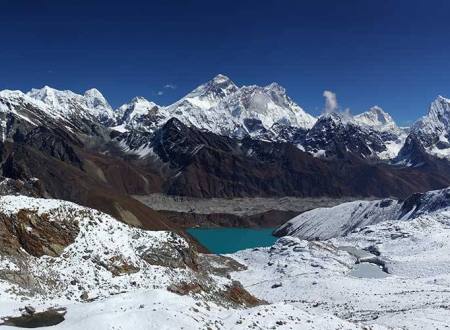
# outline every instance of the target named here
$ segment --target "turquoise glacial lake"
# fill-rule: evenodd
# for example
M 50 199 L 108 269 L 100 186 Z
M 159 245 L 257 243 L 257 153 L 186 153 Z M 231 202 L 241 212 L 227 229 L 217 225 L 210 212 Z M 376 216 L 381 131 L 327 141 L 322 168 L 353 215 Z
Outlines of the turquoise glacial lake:
M 274 228 L 257 229 L 237 228 L 189 228 L 187 231 L 212 253 L 221 254 L 233 253 L 237 251 L 250 248 L 271 246 L 278 239 L 271 235 Z

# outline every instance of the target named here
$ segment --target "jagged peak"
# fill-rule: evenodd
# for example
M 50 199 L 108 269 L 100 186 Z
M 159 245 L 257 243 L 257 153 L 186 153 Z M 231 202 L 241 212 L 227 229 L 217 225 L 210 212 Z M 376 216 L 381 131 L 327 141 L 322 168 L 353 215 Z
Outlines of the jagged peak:
M 219 101 L 239 90 L 239 88 L 226 76 L 222 74 L 217 74 L 214 78 L 199 86 L 179 100 L 165 108 L 170 111 L 175 110 L 181 107 L 184 109 L 190 107 L 201 108 L 199 109 L 205 110 L 217 105 Z
M 373 106 L 367 111 L 370 112 L 383 115 L 388 115 L 387 112 L 384 111 L 380 106 L 376 105 Z
M 318 121 L 332 121 L 341 123 L 345 123 L 349 121 L 350 118 L 349 118 L 347 114 L 341 112 L 333 111 L 331 112 L 326 112 L 319 116 Z
M 211 81 L 217 84 L 221 84 L 229 82 L 232 82 L 231 79 L 227 76 L 223 74 L 217 74 Z
M 87 96 L 100 98 L 105 99 L 105 98 L 101 92 L 98 89 L 94 88 L 90 88 L 84 92 L 84 96 Z
M 69 90 L 59 90 L 55 88 L 46 85 L 41 88 L 33 88 L 25 94 L 29 97 L 36 100 L 41 101 L 48 105 L 52 107 L 57 107 L 61 106 L 61 102 L 65 100 L 76 98 L 84 98 L 83 96 L 75 93 Z
M 159 130 L 159 132 L 170 131 L 180 131 L 178 132 L 185 130 L 187 127 L 183 122 L 178 119 L 174 117 L 172 117 L 164 123 L 164 124 Z
M 45 85 L 41 88 L 33 88 L 25 94 L 29 96 L 36 98 L 48 96 L 57 94 L 60 95 L 66 94 L 67 95 L 79 95 L 69 90 L 60 90 L 55 88 L 48 85 Z
M 436 99 L 432 102 L 429 109 L 429 113 L 431 113 L 437 111 L 445 110 L 450 111 L 450 99 L 444 97 L 440 95 L 438 95 Z
M 272 91 L 275 91 L 280 94 L 286 94 L 286 89 L 282 86 L 279 84 L 275 82 L 273 82 L 268 85 L 264 87 L 264 89 Z
M 445 97 L 441 95 L 438 95 L 436 99 L 436 101 L 441 101 L 450 102 L 450 99 Z
M 32 92 L 40 92 L 38 91 L 47 92 L 51 92 L 56 91 L 56 89 L 52 87 L 51 87 L 48 85 L 44 85 L 43 87 L 39 88 L 33 88 L 29 91 Z
M 380 106 L 376 105 L 371 107 L 368 111 L 364 112 L 353 117 L 354 121 L 360 124 L 374 128 L 383 130 L 392 129 L 396 129 L 397 125 L 389 113 L 385 112 Z
M 193 92 L 197 91 L 201 91 L 204 93 L 208 93 L 217 89 L 218 88 L 222 90 L 227 90 L 226 94 L 236 91 L 238 88 L 232 80 L 228 77 L 222 74 L 218 74 L 212 79 L 196 88 Z
M 417 121 L 413 126 L 414 129 L 420 128 L 424 126 L 428 126 L 437 127 L 435 126 L 443 124 L 447 125 L 449 120 L 450 114 L 450 99 L 444 97 L 440 95 L 438 95 L 435 100 L 432 101 L 429 107 L 427 115 L 424 116 Z
M 152 104 L 156 105 L 156 103 L 155 103 L 151 101 L 150 101 L 144 97 L 142 96 L 137 96 L 132 98 L 129 104 L 143 103 Z
M 136 96 L 128 103 L 124 104 L 115 110 L 117 121 L 120 124 L 132 124 L 133 120 L 149 113 L 149 111 L 155 108 L 160 109 L 160 108 L 156 103 L 152 102 L 141 96 Z
M 84 96 L 76 93 L 70 90 L 60 90 L 47 85 L 46 85 L 41 88 L 33 88 L 25 94 L 28 96 L 35 99 L 40 100 L 46 103 L 54 105 L 58 103 L 58 99 L 65 98 L 84 98 Z
M 85 91 L 83 95 L 86 101 L 87 106 L 94 108 L 98 108 L 107 109 L 108 111 L 112 111 L 112 108 L 106 99 L 103 95 L 99 90 L 95 88 L 91 88 L 91 89 Z

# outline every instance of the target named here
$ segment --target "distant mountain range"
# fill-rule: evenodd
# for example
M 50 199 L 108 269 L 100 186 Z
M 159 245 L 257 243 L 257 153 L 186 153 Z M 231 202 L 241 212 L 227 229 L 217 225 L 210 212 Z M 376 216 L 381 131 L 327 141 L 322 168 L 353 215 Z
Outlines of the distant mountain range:
M 293 143 L 299 148 L 317 157 L 335 157 L 342 153 L 351 153 L 361 158 L 370 159 L 403 161 L 404 164 L 415 165 L 410 150 L 412 141 L 418 140 L 427 153 L 442 158 L 448 158 L 450 145 L 447 138 L 449 126 L 450 100 L 440 96 L 431 104 L 429 113 L 414 124 L 411 129 L 399 128 L 390 115 L 377 106 L 359 115 L 351 116 L 335 112 L 325 114 L 317 118 L 307 113 L 288 96 L 285 89 L 276 83 L 263 87 L 253 85 L 238 87 L 225 75 L 218 75 L 210 81 L 198 87 L 175 103 L 165 107 L 156 104 L 141 97 L 136 98 L 114 110 L 100 92 L 96 89 L 91 89 L 81 95 L 68 91 L 60 91 L 46 86 L 41 89 L 33 89 L 27 93 L 5 90 L 0 92 L 1 101 L 0 110 L 6 115 L 10 112 L 35 124 L 41 123 L 38 119 L 49 116 L 75 130 L 90 134 L 89 122 L 99 124 L 123 134 L 119 140 L 124 140 L 124 136 L 140 133 L 153 133 L 164 125 L 170 118 L 176 118 L 189 127 L 193 126 L 217 134 L 240 139 L 247 137 L 265 141 Z M 141 149 L 144 145 L 126 144 L 131 152 Z M 1 127 L 4 140 L 8 137 L 8 127 L 5 122 Z M 22 109 L 20 105 L 27 105 L 36 111 Z M 141 151 L 139 156 L 146 156 Z M 396 159 L 400 152 L 400 159 Z
M 202 197 L 268 196 L 318 196 L 405 197 L 412 193 L 450 186 L 450 151 L 449 134 L 450 100 L 439 96 L 431 105 L 428 113 L 408 129 L 398 127 L 391 116 L 376 106 L 357 116 L 334 112 L 323 114 L 317 118 L 307 113 L 288 96 L 285 89 L 276 83 L 265 86 L 237 86 L 226 76 L 218 75 L 169 106 L 160 106 L 140 96 L 114 110 L 98 90 L 90 89 L 82 95 L 46 87 L 27 92 L 0 90 L 1 173 L 4 177 L 27 181 L 36 177 L 41 181 L 43 191 L 52 197 L 70 200 L 105 211 L 117 217 L 153 227 L 165 227 L 164 223 L 147 216 L 147 208 L 128 196 L 132 194 L 146 194 L 155 192 Z

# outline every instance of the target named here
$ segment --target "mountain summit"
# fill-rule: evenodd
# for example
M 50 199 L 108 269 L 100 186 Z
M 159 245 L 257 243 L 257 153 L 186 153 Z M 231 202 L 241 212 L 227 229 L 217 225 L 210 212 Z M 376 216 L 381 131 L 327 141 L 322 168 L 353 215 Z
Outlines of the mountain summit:
M 64 91 L 55 89 L 45 85 L 42 89 L 31 89 L 26 95 L 31 98 L 45 103 L 51 110 L 55 114 L 63 117 L 67 119 L 81 118 L 86 119 L 97 119 L 100 123 L 108 125 L 112 124 L 114 120 L 114 113 L 111 107 L 102 94 L 96 89 L 87 90 L 83 95 L 77 94 L 71 91 L 65 90 Z
M 414 123 L 412 127 L 409 135 L 400 153 L 398 161 L 404 163 L 411 165 L 417 165 L 422 163 L 424 153 L 440 158 L 450 160 L 450 144 L 449 140 L 450 134 L 450 100 L 439 95 L 431 104 L 427 114 Z
M 193 126 L 219 134 L 235 137 L 241 137 L 255 133 L 252 129 L 255 125 L 261 128 L 260 134 L 270 131 L 275 124 L 292 127 L 307 129 L 313 126 L 316 119 L 308 114 L 288 97 L 284 88 L 275 83 L 262 87 L 256 85 L 239 87 L 227 76 L 220 74 L 209 81 L 199 86 L 176 102 L 166 107 L 157 107 L 153 104 L 146 104 L 143 100 L 138 108 L 133 100 L 129 105 L 122 105 L 118 110 L 119 122 L 127 126 L 131 125 L 130 121 L 139 122 L 142 129 L 151 131 L 165 123 L 171 118 L 176 118 L 188 126 Z M 149 121 L 149 111 L 156 122 Z M 128 114 L 125 118 L 122 114 Z M 148 120 L 143 120 L 144 116 Z
M 354 115 L 354 120 L 359 123 L 377 130 L 382 131 L 394 130 L 395 131 L 399 129 L 395 122 L 389 114 L 384 111 L 381 107 L 377 106 L 373 106 L 367 111 L 358 115 Z

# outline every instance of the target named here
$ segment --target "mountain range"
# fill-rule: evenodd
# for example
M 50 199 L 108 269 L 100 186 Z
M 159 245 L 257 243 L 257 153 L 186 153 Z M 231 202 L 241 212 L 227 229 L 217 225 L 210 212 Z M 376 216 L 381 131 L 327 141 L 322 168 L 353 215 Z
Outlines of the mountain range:
M 201 197 L 275 196 L 327 197 L 405 197 L 413 193 L 450 186 L 450 156 L 449 132 L 450 100 L 439 96 L 431 105 L 428 113 L 409 128 L 399 128 L 390 115 L 377 106 L 355 116 L 337 112 L 325 113 L 317 118 L 307 113 L 288 96 L 284 88 L 275 83 L 262 87 L 254 85 L 239 87 L 224 75 L 218 75 L 169 106 L 161 106 L 141 97 L 135 97 L 128 103 L 114 109 L 97 89 L 91 89 L 82 94 L 45 87 L 27 92 L 0 90 L 1 174 L 7 178 L 25 181 L 40 179 L 43 195 L 72 201 L 102 210 L 126 221 L 154 228 L 165 228 L 171 224 L 129 196 L 160 192 L 168 194 Z

